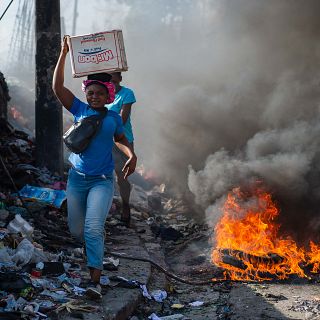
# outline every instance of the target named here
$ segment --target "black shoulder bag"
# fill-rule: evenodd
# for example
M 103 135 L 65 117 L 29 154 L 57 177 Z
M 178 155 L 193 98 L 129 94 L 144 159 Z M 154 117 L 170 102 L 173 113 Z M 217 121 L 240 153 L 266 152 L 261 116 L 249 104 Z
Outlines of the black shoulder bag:
M 64 133 L 63 138 L 65 144 L 70 151 L 74 153 L 78 154 L 84 151 L 89 145 L 92 140 L 100 130 L 104 118 L 107 114 L 108 110 L 103 111 L 98 115 L 93 115 L 82 119 L 76 122 Z

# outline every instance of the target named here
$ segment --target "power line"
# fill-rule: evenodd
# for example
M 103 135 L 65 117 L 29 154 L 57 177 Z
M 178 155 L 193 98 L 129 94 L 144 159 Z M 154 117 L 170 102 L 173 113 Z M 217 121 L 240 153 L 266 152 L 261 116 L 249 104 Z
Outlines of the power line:
M 0 19 L 1 20 L 11 5 L 13 1 L 14 0 L 10 0 L 12 1 L 10 2 L 5 10 L 1 16 Z

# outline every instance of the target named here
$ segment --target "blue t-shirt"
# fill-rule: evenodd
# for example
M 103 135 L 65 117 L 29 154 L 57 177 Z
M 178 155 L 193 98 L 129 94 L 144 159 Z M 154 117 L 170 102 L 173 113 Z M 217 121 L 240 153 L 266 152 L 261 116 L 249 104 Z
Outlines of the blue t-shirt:
M 133 103 L 137 102 L 136 101 L 134 93 L 132 90 L 126 87 L 122 86 L 120 90 L 116 93 L 114 102 L 106 105 L 108 109 L 114 111 L 119 114 L 120 114 L 123 105 Z M 124 126 L 124 133 L 126 137 L 130 143 L 134 140 L 131 122 L 131 119 L 130 114 Z
M 100 175 L 113 173 L 114 165 L 112 155 L 112 148 L 114 143 L 113 138 L 116 135 L 124 133 L 121 117 L 114 111 L 108 111 L 106 116 L 98 133 L 90 143 L 87 149 L 83 152 L 79 154 L 71 153 L 69 159 L 74 168 L 78 171 L 90 175 Z M 76 122 L 81 119 L 99 113 L 86 104 L 75 97 L 70 111 L 74 116 Z

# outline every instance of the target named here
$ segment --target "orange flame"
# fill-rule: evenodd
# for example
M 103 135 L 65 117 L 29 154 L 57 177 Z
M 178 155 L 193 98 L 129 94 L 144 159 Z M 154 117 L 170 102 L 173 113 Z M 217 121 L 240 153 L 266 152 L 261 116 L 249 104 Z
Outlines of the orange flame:
M 221 219 L 215 227 L 215 238 L 216 246 L 212 253 L 211 258 L 213 263 L 225 269 L 225 277 L 234 280 L 256 280 L 285 279 L 294 274 L 300 277 L 307 277 L 303 268 L 312 263 L 313 267 L 312 272 L 318 272 L 320 268 L 320 247 L 310 241 L 310 251 L 308 252 L 303 248 L 299 248 L 295 241 L 289 236 L 283 237 L 279 236 L 279 229 L 280 225 L 275 221 L 279 214 L 279 210 L 273 201 L 271 195 L 262 189 L 256 189 L 253 194 L 244 193 L 240 188 L 235 188 L 228 195 L 223 207 L 223 215 Z

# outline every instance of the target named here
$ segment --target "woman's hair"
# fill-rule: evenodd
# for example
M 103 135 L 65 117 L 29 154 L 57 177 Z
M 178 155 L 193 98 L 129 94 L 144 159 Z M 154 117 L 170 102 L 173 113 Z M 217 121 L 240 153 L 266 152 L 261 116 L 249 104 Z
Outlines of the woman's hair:
M 87 79 L 90 80 L 96 80 L 104 82 L 108 82 L 111 81 L 112 76 L 110 74 L 106 73 L 94 73 L 96 74 L 91 74 L 87 76 Z

